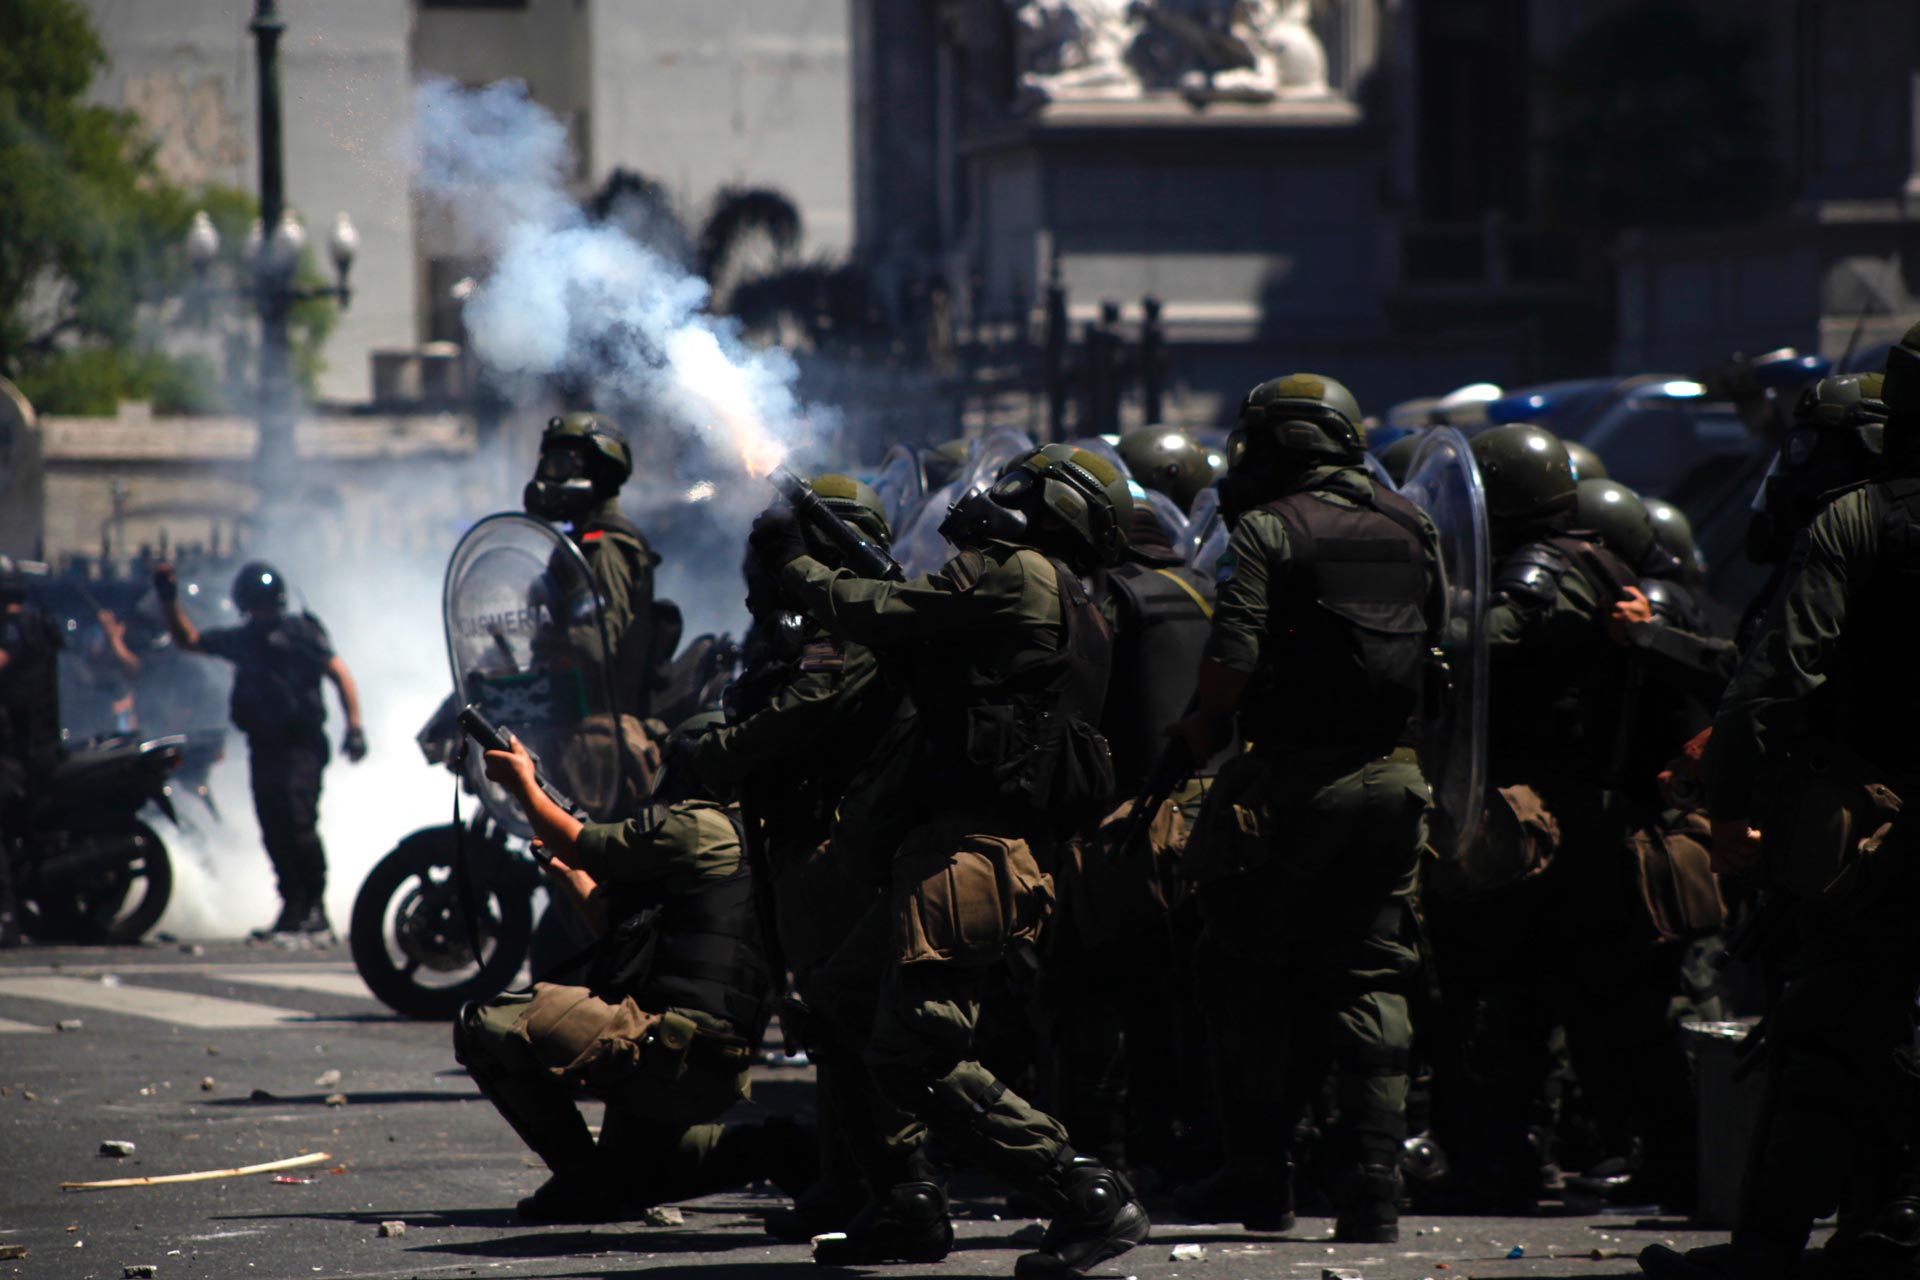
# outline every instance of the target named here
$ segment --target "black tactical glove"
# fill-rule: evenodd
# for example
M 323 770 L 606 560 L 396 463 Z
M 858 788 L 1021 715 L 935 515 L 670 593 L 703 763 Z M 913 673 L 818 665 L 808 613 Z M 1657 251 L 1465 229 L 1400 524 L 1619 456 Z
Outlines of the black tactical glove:
M 353 725 L 348 728 L 342 745 L 342 751 L 350 762 L 359 763 L 367 756 L 368 750 L 366 737 L 361 726 Z
M 749 535 L 749 545 L 763 564 L 775 574 L 791 562 L 808 554 L 808 549 L 799 523 L 789 506 L 782 503 L 768 508 L 757 517 Z
M 174 567 L 170 564 L 160 564 L 153 570 L 152 581 L 157 598 L 164 604 L 171 604 L 177 600 L 178 592 L 178 583 Z

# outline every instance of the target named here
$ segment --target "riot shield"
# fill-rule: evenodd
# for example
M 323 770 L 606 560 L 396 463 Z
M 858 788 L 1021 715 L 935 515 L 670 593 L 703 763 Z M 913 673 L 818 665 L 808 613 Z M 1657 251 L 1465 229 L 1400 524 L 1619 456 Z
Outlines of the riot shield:
M 874 475 L 872 486 L 882 501 L 889 527 L 898 536 L 906 527 L 907 519 L 915 510 L 925 495 L 925 481 L 924 470 L 916 451 L 909 446 L 897 444 L 891 447 Z
M 1442 644 L 1449 671 L 1448 691 L 1433 700 L 1424 749 L 1426 771 L 1435 794 L 1437 811 L 1432 843 L 1445 859 L 1463 859 L 1478 824 L 1486 781 L 1486 705 L 1488 659 L 1485 622 L 1489 591 L 1490 551 L 1484 494 L 1480 476 L 1465 437 L 1454 428 L 1437 426 L 1426 433 L 1410 464 L 1400 493 L 1425 511 L 1437 529 L 1448 585 L 1448 612 Z
M 611 695 L 608 660 L 615 651 L 589 567 L 575 545 L 549 524 L 515 512 L 485 517 L 460 540 L 449 562 L 443 589 L 443 617 L 456 696 L 523 741 L 551 780 L 597 820 L 613 819 L 630 797 L 630 752 L 623 749 L 626 735 L 639 726 L 624 724 Z M 533 834 L 513 799 L 484 776 L 479 751 L 468 752 L 467 776 L 492 818 L 507 830 L 529 839 Z

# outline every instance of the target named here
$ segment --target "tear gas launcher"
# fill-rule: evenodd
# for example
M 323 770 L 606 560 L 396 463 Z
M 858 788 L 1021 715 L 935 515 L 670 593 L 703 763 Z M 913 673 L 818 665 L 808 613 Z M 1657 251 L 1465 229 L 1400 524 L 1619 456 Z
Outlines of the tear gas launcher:
M 876 544 L 841 518 L 791 469 L 781 464 L 768 473 L 770 481 L 792 508 L 797 519 L 827 541 L 841 553 L 845 567 L 859 577 L 898 582 L 906 579 L 904 570 L 885 548 Z

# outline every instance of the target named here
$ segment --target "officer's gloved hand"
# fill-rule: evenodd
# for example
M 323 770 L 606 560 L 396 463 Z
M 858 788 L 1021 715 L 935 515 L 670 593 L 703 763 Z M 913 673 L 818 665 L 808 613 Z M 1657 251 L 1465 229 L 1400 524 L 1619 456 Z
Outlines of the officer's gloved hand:
M 749 535 L 749 544 L 756 555 L 771 571 L 777 572 L 791 562 L 808 554 L 807 548 L 800 524 L 790 508 L 784 504 L 777 504 L 763 512 L 756 518 Z
M 155 566 L 152 573 L 152 582 L 157 598 L 163 603 L 173 603 L 178 597 L 178 586 L 175 568 L 171 563 L 162 562 Z
M 367 741 L 363 728 L 358 725 L 351 725 L 347 730 L 341 749 L 350 762 L 358 764 L 368 755 Z

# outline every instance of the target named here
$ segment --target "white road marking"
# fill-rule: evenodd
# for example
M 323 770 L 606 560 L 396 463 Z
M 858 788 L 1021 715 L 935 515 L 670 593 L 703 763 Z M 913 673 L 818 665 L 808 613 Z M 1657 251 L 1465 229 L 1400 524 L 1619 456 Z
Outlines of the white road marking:
M 214 1029 L 259 1028 L 320 1021 L 302 1011 L 134 985 L 105 986 L 97 982 L 66 976 L 31 976 L 27 977 L 0 977 L 0 997 L 12 997 L 148 1018 L 197 1028 Z
M 9 1033 L 34 1032 L 46 1032 L 52 1029 L 46 1025 L 38 1025 L 18 1022 L 0 1017 L 0 1034 Z
M 376 999 L 358 974 L 353 972 L 294 970 L 275 967 L 218 967 L 206 969 L 207 976 L 240 983 L 372 1000 Z

